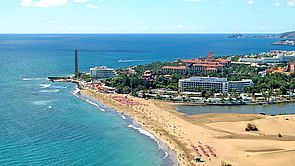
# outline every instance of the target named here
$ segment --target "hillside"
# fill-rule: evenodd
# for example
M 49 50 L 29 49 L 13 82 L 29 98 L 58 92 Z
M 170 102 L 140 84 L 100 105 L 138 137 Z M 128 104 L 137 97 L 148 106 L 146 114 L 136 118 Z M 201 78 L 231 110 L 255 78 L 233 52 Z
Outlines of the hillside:
M 295 39 L 295 31 L 290 31 L 292 32 L 287 32 L 280 34 L 280 38 L 286 38 L 290 39 L 292 39 L 290 38 Z

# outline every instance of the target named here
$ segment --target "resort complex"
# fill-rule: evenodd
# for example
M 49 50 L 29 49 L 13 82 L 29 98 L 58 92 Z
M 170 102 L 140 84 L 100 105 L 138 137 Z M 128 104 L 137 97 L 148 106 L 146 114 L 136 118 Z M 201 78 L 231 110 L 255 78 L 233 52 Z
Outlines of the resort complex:
M 276 63 L 270 63 L 262 64 L 253 62 L 244 64 L 234 56 L 223 58 L 219 57 L 215 58 L 214 54 L 211 50 L 205 58 L 187 60 L 181 59 L 171 62 L 160 62 L 138 66 L 134 66 L 116 70 L 103 66 L 91 68 L 89 74 L 80 74 L 86 81 L 83 85 L 93 90 L 108 93 L 130 94 L 137 97 L 159 99 L 168 101 L 201 104 L 235 105 L 252 104 L 267 104 L 287 102 L 292 102 L 295 97 L 295 88 L 293 79 L 295 62 L 290 61 L 286 62 L 281 62 L 279 67 Z M 286 54 L 287 57 L 292 57 L 291 52 L 283 51 L 273 51 L 262 55 L 271 56 L 275 54 Z M 262 54 L 256 55 L 252 55 L 252 58 L 258 59 Z M 246 55 L 239 58 L 241 59 L 248 56 Z

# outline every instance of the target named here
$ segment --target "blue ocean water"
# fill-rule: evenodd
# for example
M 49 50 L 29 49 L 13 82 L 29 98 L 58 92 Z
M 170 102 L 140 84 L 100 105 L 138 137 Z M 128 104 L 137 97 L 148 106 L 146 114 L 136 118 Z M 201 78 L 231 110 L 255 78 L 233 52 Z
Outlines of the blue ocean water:
M 62 83 L 50 83 L 46 80 L 46 76 L 67 75 L 73 73 L 73 48 L 79 48 L 79 63 L 81 71 L 86 71 L 91 67 L 98 65 L 104 65 L 115 68 L 141 64 L 157 61 L 166 61 L 178 58 L 190 58 L 204 56 L 212 50 L 218 55 L 245 54 L 280 49 L 291 50 L 295 47 L 273 46 L 269 44 L 277 39 L 230 39 L 225 35 L 0 35 L 0 72 L 1 76 L 0 83 L 0 120 L 1 124 L 0 131 L 0 165 L 171 165 L 171 161 L 165 157 L 165 153 L 160 149 L 155 141 L 133 129 L 128 127 L 129 123 L 114 112 L 104 112 L 72 94 L 75 89 L 74 85 Z

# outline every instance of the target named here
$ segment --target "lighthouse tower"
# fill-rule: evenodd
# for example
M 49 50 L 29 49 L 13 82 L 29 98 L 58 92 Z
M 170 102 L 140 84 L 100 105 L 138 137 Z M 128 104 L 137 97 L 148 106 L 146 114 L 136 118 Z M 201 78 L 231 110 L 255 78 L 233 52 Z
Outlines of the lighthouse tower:
M 79 77 L 78 63 L 78 51 L 76 47 L 75 52 L 75 73 L 74 71 L 75 77 Z

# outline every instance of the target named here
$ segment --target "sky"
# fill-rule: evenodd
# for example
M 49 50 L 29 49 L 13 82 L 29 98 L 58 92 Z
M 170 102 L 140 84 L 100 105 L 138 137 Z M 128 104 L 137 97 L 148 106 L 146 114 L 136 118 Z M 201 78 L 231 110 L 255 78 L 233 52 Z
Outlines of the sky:
M 13 33 L 91 33 L 189 33 L 278 33 L 295 30 L 295 0 L 0 0 L 0 34 Z

